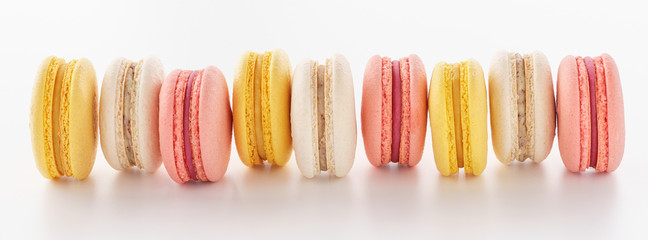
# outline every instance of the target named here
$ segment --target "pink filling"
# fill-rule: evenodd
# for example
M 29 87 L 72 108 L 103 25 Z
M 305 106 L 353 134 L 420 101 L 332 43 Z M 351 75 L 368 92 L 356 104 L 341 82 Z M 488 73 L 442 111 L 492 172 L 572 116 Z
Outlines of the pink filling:
M 186 84 L 184 101 L 183 116 L 183 132 L 185 163 L 187 169 L 190 177 L 192 180 L 196 180 L 196 171 L 195 167 L 193 163 L 190 134 L 190 113 L 192 89 L 194 80 L 198 72 L 193 70 Z
M 593 61 L 591 57 L 586 57 L 583 59 L 587 69 L 587 73 L 589 81 L 590 105 L 591 134 L 590 159 L 589 167 L 596 167 L 598 150 L 598 145 L 597 120 L 596 97 L 596 81 L 596 77 L 594 65 Z
M 401 136 L 401 103 L 402 99 L 400 67 L 398 59 L 397 60 L 392 61 L 392 85 L 393 83 L 392 92 L 392 137 L 391 160 L 392 162 L 397 163 L 399 162 L 400 138 Z
M 190 114 L 189 116 L 190 122 L 189 128 L 190 132 L 190 143 L 192 151 L 192 155 L 193 163 L 195 167 L 196 171 L 196 178 L 201 181 L 209 181 L 205 173 L 204 166 L 203 166 L 200 148 L 199 125 L 199 106 L 200 92 L 204 70 L 200 70 L 202 71 L 197 71 L 191 90 Z

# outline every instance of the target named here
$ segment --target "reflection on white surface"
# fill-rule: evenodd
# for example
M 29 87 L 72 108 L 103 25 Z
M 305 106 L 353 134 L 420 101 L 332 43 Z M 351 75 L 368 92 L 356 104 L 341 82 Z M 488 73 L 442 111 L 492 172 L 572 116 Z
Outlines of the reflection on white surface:
M 224 236 L 253 237 L 262 231 L 272 236 L 279 236 L 286 231 L 302 233 L 316 233 L 316 237 L 340 237 L 351 231 L 359 237 L 378 236 L 399 236 L 403 229 L 421 236 L 482 237 L 481 233 L 490 232 L 489 237 L 511 236 L 544 238 L 558 233 L 568 233 L 580 236 L 611 237 L 619 230 L 613 223 L 618 211 L 616 175 L 590 172 L 575 175 L 554 164 L 514 163 L 507 167 L 493 161 L 485 173 L 479 177 L 458 175 L 444 178 L 436 172 L 432 162 L 428 161 L 416 167 L 403 167 L 391 164 L 383 167 L 374 167 L 364 162 L 357 163 L 350 175 L 344 178 L 338 178 L 324 174 L 311 179 L 303 178 L 294 165 L 284 167 L 262 166 L 248 169 L 238 162 L 232 163 L 226 177 L 216 183 L 191 183 L 180 185 L 170 180 L 162 168 L 152 175 L 135 170 L 117 172 L 107 169 L 83 181 L 65 179 L 41 182 L 44 191 L 40 194 L 38 220 L 45 227 L 43 232 L 25 233 L 29 236 L 42 236 L 65 238 L 72 235 L 82 237 L 149 236 L 150 232 L 165 231 L 163 238 L 185 237 L 212 234 Z

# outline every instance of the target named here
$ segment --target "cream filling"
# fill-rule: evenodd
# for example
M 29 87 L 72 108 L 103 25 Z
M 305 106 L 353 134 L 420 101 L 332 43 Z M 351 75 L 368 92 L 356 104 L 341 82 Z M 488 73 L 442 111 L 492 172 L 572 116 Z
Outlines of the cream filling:
M 118 157 L 120 160 L 120 164 L 125 168 L 135 166 L 142 168 L 138 153 L 137 144 L 135 144 L 138 139 L 137 137 L 135 116 L 137 116 L 137 108 L 136 104 L 137 96 L 137 90 L 136 90 L 140 75 L 142 62 L 140 61 L 139 63 L 127 62 L 123 64 L 122 75 L 120 80 L 120 84 L 118 102 L 116 111 L 119 115 L 116 123 L 118 147 L 120 148 Z
M 525 121 L 526 131 L 526 153 L 525 157 L 534 160 L 535 154 L 534 148 L 535 144 L 535 134 L 534 121 L 535 123 L 534 106 L 535 103 L 534 98 L 534 82 L 533 80 L 535 76 L 533 57 L 527 53 L 524 57 L 525 81 L 526 85 L 525 86 L 525 113 L 526 117 Z
M 517 96 L 516 100 L 517 106 L 517 125 L 518 123 L 517 134 L 518 142 L 517 151 L 515 155 L 518 161 L 524 161 L 527 157 L 526 115 L 526 100 L 525 95 L 526 91 L 525 74 L 525 68 L 524 59 L 521 55 L 516 53 L 515 56 L 515 76 Z
M 317 114 L 318 134 L 317 132 L 318 140 L 318 152 L 319 166 L 321 171 L 327 171 L 326 145 L 326 140 L 325 136 L 326 124 L 325 106 L 324 102 L 325 96 L 325 81 L 326 67 L 320 64 L 317 68 L 317 80 L 316 84 L 317 90 Z

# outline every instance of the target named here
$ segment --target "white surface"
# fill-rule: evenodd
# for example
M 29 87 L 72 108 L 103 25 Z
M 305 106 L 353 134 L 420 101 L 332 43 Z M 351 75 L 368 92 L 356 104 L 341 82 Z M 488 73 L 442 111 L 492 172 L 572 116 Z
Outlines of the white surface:
M 645 14 L 646 6 L 616 1 L 534 1 L 526 4 L 519 1 L 458 3 L 404 2 L 299 1 L 275 3 L 234 1 L 207 3 L 177 3 L 114 1 L 96 2 L 24 1 L 3 1 L 0 5 L 0 63 L 2 74 L 0 99 L 5 112 L 1 119 L 3 164 L 0 177 L 0 239 L 85 238 L 189 238 L 194 236 L 224 239 L 241 238 L 392 238 L 401 236 L 424 238 L 511 238 L 516 239 L 586 237 L 607 239 L 632 238 L 647 239 L 648 189 L 645 123 L 648 119 L 645 102 L 648 19 Z M 423 59 L 429 74 L 438 61 L 458 61 L 471 57 L 477 59 L 487 73 L 491 56 L 500 49 L 524 52 L 538 49 L 548 56 L 554 76 L 560 61 L 565 55 L 596 55 L 608 52 L 617 60 L 623 84 L 627 130 L 625 156 L 620 168 L 612 174 L 571 174 L 563 167 L 556 144 L 547 160 L 541 164 L 524 163 L 502 166 L 490 150 L 486 171 L 479 177 L 442 177 L 435 168 L 429 134 L 422 162 L 414 168 L 373 168 L 366 159 L 360 133 L 354 167 L 345 179 L 325 176 L 309 180 L 301 176 L 293 158 L 285 168 L 246 168 L 239 160 L 234 149 L 226 176 L 218 183 L 177 185 L 161 169 L 150 175 L 135 171 L 117 172 L 110 168 L 99 149 L 94 170 L 86 181 L 63 180 L 49 181 L 38 175 L 31 151 L 28 124 L 31 90 L 37 66 L 45 56 L 54 55 L 68 59 L 86 57 L 94 63 L 100 81 L 110 61 L 119 56 L 136 60 L 152 54 L 161 58 L 167 73 L 175 68 L 201 68 L 209 64 L 219 67 L 228 79 L 231 89 L 234 64 L 244 50 L 264 51 L 276 47 L 284 48 L 294 64 L 306 57 L 322 60 L 336 52 L 344 54 L 349 60 L 354 76 L 358 117 L 364 66 L 370 55 L 379 54 L 397 58 L 414 52 Z

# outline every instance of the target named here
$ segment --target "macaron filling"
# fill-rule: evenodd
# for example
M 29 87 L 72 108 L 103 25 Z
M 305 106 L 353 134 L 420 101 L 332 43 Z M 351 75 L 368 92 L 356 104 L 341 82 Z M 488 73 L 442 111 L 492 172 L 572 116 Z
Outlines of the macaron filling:
M 391 162 L 402 164 L 408 164 L 409 154 L 410 118 L 410 83 L 409 58 L 406 57 L 399 60 L 392 60 L 387 57 L 382 57 L 382 75 L 381 79 L 382 89 L 382 111 L 381 148 L 381 163 L 384 164 Z
M 392 60 L 392 84 L 393 82 L 392 91 L 392 137 L 391 160 L 392 162 L 397 163 L 399 162 L 400 142 L 401 132 L 402 94 L 401 83 L 400 65 L 398 60 Z
M 208 181 L 202 163 L 200 148 L 199 130 L 198 125 L 200 90 L 202 79 L 202 71 L 181 71 L 178 76 L 174 92 L 173 133 L 173 151 L 177 173 L 181 181 L 185 182 L 190 180 L 199 181 Z
M 592 59 L 591 57 L 576 57 L 576 61 L 578 72 L 580 119 L 580 160 L 579 171 L 585 171 L 589 166 L 599 171 L 606 171 L 609 156 L 607 122 L 607 102 L 605 72 L 603 61 L 601 57 L 596 57 Z
M 327 59 L 325 65 L 318 65 L 317 62 L 313 62 L 312 67 L 313 77 L 312 75 L 313 84 L 316 94 L 315 99 L 315 112 L 316 130 L 314 140 L 317 142 L 315 150 L 315 154 L 316 164 L 320 166 L 317 168 L 321 171 L 334 171 L 334 164 L 332 152 L 333 152 L 333 140 L 331 133 L 333 127 L 331 106 L 332 92 L 331 81 L 332 69 L 330 59 Z
M 516 53 L 515 56 L 515 78 L 517 89 L 517 100 L 516 98 L 517 106 L 517 131 L 518 129 L 517 136 L 518 143 L 517 150 L 517 154 L 516 159 L 523 162 L 526 158 L 527 147 L 526 146 L 527 135 L 526 120 L 526 99 L 525 95 L 526 91 L 526 79 L 524 59 L 520 54 Z
M 326 66 L 321 65 L 316 67 L 316 79 L 317 97 L 316 101 L 317 109 L 317 139 L 318 145 L 317 152 L 318 150 L 319 167 L 320 171 L 325 171 L 328 169 L 326 155 L 326 140 L 325 136 L 326 132 L 326 126 L 327 118 L 326 120 L 325 99 L 325 84 Z
M 193 83 L 195 78 L 197 74 L 197 71 L 193 71 L 190 75 L 186 84 L 184 101 L 183 116 L 183 129 L 184 151 L 184 161 L 190 177 L 192 180 L 196 180 L 196 170 L 193 162 L 191 144 L 191 134 L 189 129 L 190 125 L 190 112 L 192 92 Z
M 121 123 L 117 123 L 121 128 L 117 127 L 118 144 L 124 151 L 119 153 L 120 164 L 124 167 L 137 166 L 141 168 L 141 166 L 136 155 L 135 146 L 133 139 L 135 124 L 134 115 L 136 111 L 135 101 L 137 96 L 136 89 L 136 82 L 139 75 L 139 65 L 136 66 L 134 63 L 128 61 L 124 65 L 123 73 L 120 86 L 121 94 L 121 104 L 120 109 L 117 109 L 118 113 L 121 114 Z
M 596 76 L 594 64 L 593 59 L 590 57 L 583 58 L 585 66 L 587 70 L 588 81 L 589 86 L 590 102 L 590 108 L 591 132 L 591 138 L 590 145 L 591 143 L 590 152 L 590 158 L 589 167 L 596 167 L 598 151 L 598 134 L 597 127 L 597 114 L 596 97 L 590 97 L 592 96 L 596 96 Z

